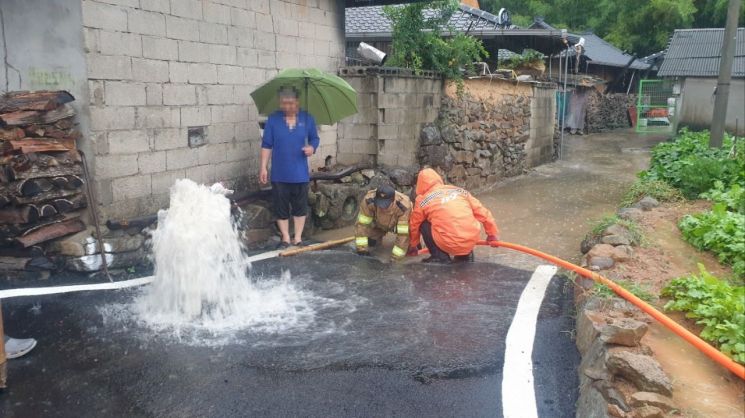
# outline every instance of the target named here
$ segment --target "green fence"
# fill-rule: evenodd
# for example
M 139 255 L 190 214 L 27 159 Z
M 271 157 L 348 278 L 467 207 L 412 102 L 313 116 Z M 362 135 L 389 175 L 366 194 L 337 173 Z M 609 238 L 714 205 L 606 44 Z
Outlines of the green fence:
M 662 132 L 672 132 L 674 123 L 675 104 L 673 96 L 673 83 L 669 80 L 640 80 L 639 85 L 639 92 L 637 102 L 636 131 L 641 133 Z

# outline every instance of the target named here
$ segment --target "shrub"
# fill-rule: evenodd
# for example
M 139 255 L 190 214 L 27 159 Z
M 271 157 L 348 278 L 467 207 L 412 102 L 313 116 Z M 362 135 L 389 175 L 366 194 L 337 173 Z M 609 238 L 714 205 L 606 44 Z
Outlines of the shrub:
M 684 197 L 679 190 L 673 187 L 665 181 L 645 179 L 637 179 L 627 192 L 621 203 L 621 207 L 628 207 L 638 202 L 643 196 L 650 196 L 661 202 L 674 202 L 683 200 Z
M 672 280 L 662 291 L 662 295 L 672 299 L 664 306 L 666 310 L 686 312 L 686 316 L 696 320 L 697 324 L 704 326 L 700 336 L 704 339 L 718 345 L 722 352 L 730 356 L 737 362 L 745 363 L 745 306 L 745 287 L 731 284 L 708 273 L 704 267 L 699 264 L 699 273 Z
M 745 214 L 727 210 L 727 203 L 719 202 L 714 204 L 711 211 L 686 216 L 679 222 L 679 227 L 685 240 L 697 248 L 714 252 L 718 257 L 720 262 L 731 265 L 735 274 L 741 277 L 745 275 Z

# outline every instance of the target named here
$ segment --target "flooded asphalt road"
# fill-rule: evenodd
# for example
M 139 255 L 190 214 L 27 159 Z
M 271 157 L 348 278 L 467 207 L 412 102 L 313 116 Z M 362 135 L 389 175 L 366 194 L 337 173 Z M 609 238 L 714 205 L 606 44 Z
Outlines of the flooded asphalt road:
M 288 270 L 301 289 L 334 302 L 315 307 L 316 319 L 310 327 L 274 334 L 256 334 L 244 329 L 216 346 L 194 345 L 193 336 L 156 333 L 122 317 L 109 318 L 110 308 L 130 301 L 138 290 L 60 295 L 6 300 L 3 305 L 7 333 L 21 337 L 32 336 L 40 340 L 36 349 L 25 357 L 9 362 L 9 389 L 0 396 L 0 417 L 93 416 L 160 417 L 233 416 L 501 416 L 501 389 L 506 335 L 521 294 L 532 272 L 489 263 L 440 266 L 419 264 L 391 265 L 341 250 L 256 263 L 252 277 L 275 277 Z M 577 383 L 575 372 L 578 358 L 571 335 L 571 292 L 560 277 L 552 278 L 539 314 L 533 358 L 537 409 L 543 417 L 573 417 Z M 211 336 L 199 335 L 197 340 L 209 345 Z

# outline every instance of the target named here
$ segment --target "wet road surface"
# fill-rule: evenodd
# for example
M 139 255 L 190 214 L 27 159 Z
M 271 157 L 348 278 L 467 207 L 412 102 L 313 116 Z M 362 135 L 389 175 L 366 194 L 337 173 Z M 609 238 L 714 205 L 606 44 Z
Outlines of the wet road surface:
M 0 396 L 0 417 L 76 416 L 180 417 L 189 416 L 500 416 L 505 339 L 519 299 L 532 272 L 489 263 L 479 263 L 450 266 L 385 264 L 340 250 L 279 260 L 268 260 L 254 265 L 253 277 L 275 277 L 289 269 L 299 287 L 331 302 L 315 306 L 315 320 L 309 327 L 276 334 L 258 334 L 245 330 L 236 332 L 230 341 L 209 347 L 210 335 L 189 336 L 153 332 L 122 316 L 109 317 L 111 306 L 124 306 L 138 290 L 58 295 L 4 301 L 6 331 L 13 336 L 34 336 L 40 343 L 30 355 L 9 362 L 10 388 Z M 577 385 L 575 371 L 578 359 L 571 337 L 571 293 L 562 278 L 552 278 L 538 316 L 535 348 L 533 354 L 536 405 L 540 416 L 551 417 L 573 416 Z

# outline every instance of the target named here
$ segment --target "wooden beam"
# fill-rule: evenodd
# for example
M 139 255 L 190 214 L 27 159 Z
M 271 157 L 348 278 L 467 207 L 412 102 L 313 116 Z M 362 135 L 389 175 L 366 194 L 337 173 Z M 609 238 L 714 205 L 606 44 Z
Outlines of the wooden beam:
M 79 232 L 85 229 L 84 223 L 79 219 L 71 219 L 45 226 L 23 236 L 17 237 L 14 241 L 19 248 L 26 248 L 39 243 L 71 234 Z
M 29 92 L 25 91 L 7 94 L 0 97 L 0 113 L 4 113 L 22 110 L 45 111 L 53 110 L 63 104 L 74 101 L 74 97 L 67 91 L 39 91 Z

